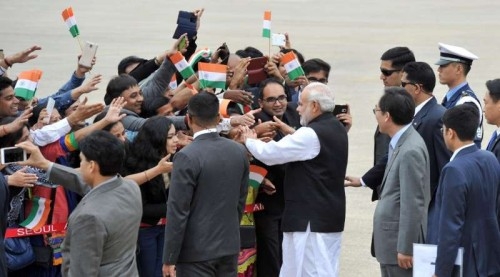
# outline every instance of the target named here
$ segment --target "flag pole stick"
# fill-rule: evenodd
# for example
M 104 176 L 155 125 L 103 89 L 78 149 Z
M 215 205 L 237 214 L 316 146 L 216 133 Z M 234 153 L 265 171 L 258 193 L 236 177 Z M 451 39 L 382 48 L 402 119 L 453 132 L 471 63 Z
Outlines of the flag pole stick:
M 76 36 L 79 46 L 80 46 L 80 50 L 83 51 L 83 45 L 79 35 Z

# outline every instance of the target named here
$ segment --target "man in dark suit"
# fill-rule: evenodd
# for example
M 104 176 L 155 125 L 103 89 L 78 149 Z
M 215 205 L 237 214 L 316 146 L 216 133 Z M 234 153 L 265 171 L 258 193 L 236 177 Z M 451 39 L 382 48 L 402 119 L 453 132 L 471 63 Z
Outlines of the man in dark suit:
M 284 181 L 286 165 L 280 165 L 268 166 L 256 160 L 258 164 L 265 167 L 268 171 L 266 178 L 275 186 L 271 190 L 272 194 L 263 193 L 270 190 L 264 186 L 264 192 L 259 193 L 256 200 L 257 203 L 262 203 L 265 209 L 254 214 L 256 230 L 257 244 L 257 276 L 278 277 L 282 261 L 282 245 L 283 232 L 281 227 L 282 215 L 284 208 Z M 296 110 L 297 105 L 287 101 L 285 90 L 281 82 L 275 79 L 267 79 L 260 84 L 259 103 L 262 111 L 254 115 L 256 120 L 263 123 L 254 127 L 258 134 L 276 130 L 276 134 L 273 138 L 274 141 L 280 141 L 285 135 L 276 127 L 280 127 L 273 120 L 274 116 L 286 124 L 296 129 L 300 127 L 300 117 Z
M 413 119 L 413 126 L 417 132 L 421 135 L 426 144 L 430 159 L 430 175 L 431 199 L 434 194 L 438 184 L 440 171 L 449 160 L 451 153 L 446 147 L 441 133 L 442 123 L 442 116 L 446 110 L 443 106 L 439 105 L 432 93 L 436 82 L 436 78 L 432 69 L 427 63 L 421 62 L 410 62 L 403 69 L 401 84 L 412 97 L 415 103 L 415 115 Z M 383 173 L 375 167 L 362 176 L 363 183 L 367 186 L 375 190 L 378 185 L 374 180 L 383 179 Z M 358 186 L 362 184 L 353 177 L 347 177 L 348 179 L 352 178 L 353 182 L 347 184 L 353 186 Z M 383 165 L 384 169 L 387 161 L 385 160 L 380 162 L 378 166 Z
M 240 247 L 239 228 L 246 198 L 249 175 L 249 165 L 247 153 L 244 147 L 235 142 L 219 136 L 216 129 L 219 119 L 219 101 L 215 95 L 207 92 L 200 92 L 191 98 L 188 104 L 188 123 L 194 134 L 192 143 L 185 147 L 175 155 L 173 162 L 174 166 L 172 173 L 169 195 L 167 203 L 167 217 L 163 261 L 163 276 L 237 276 L 237 260 Z
M 121 168 L 125 154 L 123 143 L 108 132 L 102 131 L 95 131 L 79 142 L 81 152 L 80 156 L 81 160 L 79 171 L 50 162 L 43 157 L 39 149 L 30 142 L 24 142 L 18 145 L 31 154 L 29 159 L 23 164 L 37 167 L 46 170 L 50 180 L 80 194 L 85 196 L 71 214 L 68 220 L 66 235 L 62 245 L 62 253 L 63 259 L 62 272 L 63 276 L 138 276 L 136 261 L 136 247 L 140 222 L 142 214 L 141 194 L 139 188 L 135 182 L 125 179 L 117 175 Z
M 333 93 L 329 87 L 319 82 L 314 82 L 305 87 L 300 96 L 297 110 L 300 115 L 300 122 L 303 127 L 296 130 L 279 121 L 281 131 L 288 134 L 279 141 L 272 141 L 265 143 L 256 139 L 256 134 L 248 129 L 243 131 L 240 141 L 244 142 L 248 149 L 255 158 L 269 165 L 282 164 L 287 164 L 284 182 L 284 191 L 285 207 L 282 220 L 283 235 L 283 264 L 281 269 L 280 276 L 338 276 L 339 268 L 340 244 L 345 221 L 345 194 L 343 182 L 347 165 L 348 141 L 346 129 L 332 113 L 335 105 Z
M 429 222 L 429 230 L 436 233 L 435 239 L 427 242 L 437 245 L 437 255 L 435 271 L 435 277 L 450 276 L 452 271 L 459 246 L 464 248 L 463 267 L 463 276 L 500 276 L 500 229 L 496 212 L 498 208 L 498 200 L 500 196 L 500 165 L 491 153 L 477 148 L 473 141 L 476 134 L 478 123 L 477 119 L 479 115 L 476 107 L 468 105 L 460 105 L 448 110 L 443 117 L 443 134 L 446 145 L 453 153 L 451 160 L 443 169 L 436 197 L 435 209 L 438 216 L 436 222 Z
M 497 158 L 500 163 L 500 98 L 500 79 L 494 79 L 486 82 L 487 91 L 484 97 L 484 116 L 488 124 L 492 124 L 497 128 L 492 135 L 487 146 L 486 150 L 493 152 Z

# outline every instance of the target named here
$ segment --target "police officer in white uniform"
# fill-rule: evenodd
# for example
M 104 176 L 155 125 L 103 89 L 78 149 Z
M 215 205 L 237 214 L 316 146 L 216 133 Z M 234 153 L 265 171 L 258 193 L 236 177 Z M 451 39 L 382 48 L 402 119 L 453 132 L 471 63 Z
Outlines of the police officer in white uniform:
M 440 58 L 435 64 L 439 66 L 438 70 L 440 83 L 448 86 L 449 90 L 443 100 L 442 105 L 448 109 L 457 105 L 465 103 L 469 103 L 476 106 L 479 110 L 480 122 L 474 141 L 477 146 L 481 148 L 481 144 L 483 133 L 483 114 L 480 102 L 475 94 L 469 86 L 466 77 L 470 70 L 473 60 L 479 59 L 476 55 L 461 47 L 440 43 L 439 42 Z

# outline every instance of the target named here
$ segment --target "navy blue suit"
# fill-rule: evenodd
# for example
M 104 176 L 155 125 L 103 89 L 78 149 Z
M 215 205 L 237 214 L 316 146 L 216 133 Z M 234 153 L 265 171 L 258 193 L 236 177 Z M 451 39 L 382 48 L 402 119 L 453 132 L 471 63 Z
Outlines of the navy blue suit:
M 438 246 L 435 274 L 439 276 L 450 276 L 454 263 L 458 247 L 464 247 L 464 276 L 492 276 L 500 273 L 500 229 L 496 211 L 498 204 L 497 200 L 500 196 L 500 165 L 492 153 L 479 149 L 472 144 L 458 152 L 453 161 L 449 162 L 443 169 L 440 180 L 433 209 L 433 218 L 429 218 L 429 229 L 431 235 L 428 242 Z
M 495 155 L 499 162 L 500 162 L 500 136 L 497 136 L 497 137 L 493 143 L 492 146 L 487 148 L 487 150 L 492 152 Z
M 465 101 L 461 98 L 469 96 L 473 98 L 477 101 L 477 105 L 478 104 L 480 108 L 481 106 L 480 102 L 477 97 L 468 84 L 467 82 L 466 84 L 459 89 L 451 98 L 449 101 L 446 97 L 442 100 L 442 105 L 447 109 L 449 109 L 461 103 L 461 101 Z M 482 116 L 481 117 L 481 119 L 477 134 L 474 140 L 474 142 L 478 148 L 481 148 L 481 144 L 483 133 L 483 123 Z M 480 112 L 480 115 L 482 115 L 482 107 L 479 112 Z M 466 101 L 464 102 L 468 103 L 471 101 Z M 474 106 L 476 106 L 475 103 Z
M 441 171 L 444 166 L 448 163 L 452 153 L 446 148 L 441 129 L 443 124 L 442 121 L 442 117 L 446 110 L 443 106 L 439 105 L 436 99 L 433 96 L 422 108 L 415 116 L 413 120 L 413 126 L 424 140 L 429 154 L 430 162 L 430 177 L 431 199 L 432 200 L 437 188 Z

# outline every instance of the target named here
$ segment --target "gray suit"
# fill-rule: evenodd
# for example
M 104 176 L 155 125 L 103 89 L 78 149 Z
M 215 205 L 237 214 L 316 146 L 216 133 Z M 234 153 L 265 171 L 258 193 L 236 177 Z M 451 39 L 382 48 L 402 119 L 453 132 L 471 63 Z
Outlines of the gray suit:
M 245 147 L 235 142 L 221 137 L 216 133 L 208 133 L 197 136 L 192 143 L 184 148 L 175 155 L 170 188 L 167 204 L 167 219 L 164 248 L 163 263 L 177 266 L 177 276 L 236 276 L 237 258 L 240 248 L 239 226 L 247 193 L 249 173 L 249 164 Z M 207 274 L 208 271 L 215 274 Z
M 106 277 L 117 276 L 138 276 L 135 255 L 138 233 L 142 212 L 141 194 L 138 186 L 132 181 L 124 179 L 119 176 L 92 189 L 85 184 L 76 170 L 56 164 L 53 164 L 49 172 L 49 179 L 63 186 L 68 189 L 85 196 L 71 214 L 68 220 L 67 233 L 62 245 L 63 264 L 62 269 L 63 276 L 101 276 Z
M 430 163 L 426 145 L 420 136 L 411 125 L 401 136 L 386 167 L 380 191 L 380 197 L 374 215 L 374 240 L 375 254 L 379 263 L 387 265 L 398 265 L 397 254 L 413 255 L 413 243 L 423 243 L 427 225 L 427 210 L 430 199 Z

